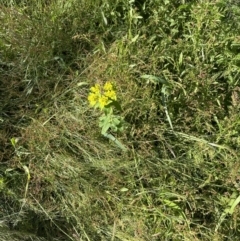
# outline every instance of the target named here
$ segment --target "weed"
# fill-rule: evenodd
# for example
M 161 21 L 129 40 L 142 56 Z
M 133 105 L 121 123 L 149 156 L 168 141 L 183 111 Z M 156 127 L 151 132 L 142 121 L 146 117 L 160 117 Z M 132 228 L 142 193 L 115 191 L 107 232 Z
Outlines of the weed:
M 106 82 L 103 87 L 103 92 L 102 94 L 101 88 L 99 84 L 97 84 L 93 87 L 91 87 L 91 91 L 88 97 L 89 102 L 92 107 L 99 108 L 103 113 L 99 119 L 99 126 L 101 129 L 101 134 L 106 137 L 115 142 L 121 149 L 126 150 L 128 150 L 111 134 L 107 132 L 110 130 L 114 132 L 119 132 L 124 130 L 123 123 L 124 125 L 123 119 L 119 116 L 113 114 L 113 106 L 114 106 L 119 110 L 121 111 L 121 107 L 118 101 L 117 100 L 117 96 L 115 91 L 111 82 Z

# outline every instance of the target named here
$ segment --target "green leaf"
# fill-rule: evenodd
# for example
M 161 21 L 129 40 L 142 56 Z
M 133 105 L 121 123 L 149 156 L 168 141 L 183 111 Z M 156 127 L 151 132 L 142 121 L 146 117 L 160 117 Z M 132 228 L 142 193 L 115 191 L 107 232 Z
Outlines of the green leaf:
M 232 215 L 234 211 L 236 206 L 240 203 L 240 194 L 237 198 L 237 193 L 235 192 L 234 191 L 229 199 L 229 201 L 227 207 L 226 207 L 221 215 L 219 220 L 215 228 L 215 231 L 217 231 L 227 215 L 229 214 Z
M 118 129 L 119 133 L 120 132 L 124 131 L 124 126 L 120 126 Z
M 104 124 L 102 128 L 101 134 L 105 134 L 108 130 L 110 127 L 110 123 L 108 122 Z
M 106 18 L 104 13 L 105 12 L 101 11 L 102 17 L 105 25 L 107 26 L 108 24 L 107 18 Z
M 181 211 L 181 208 L 175 203 L 169 200 L 165 199 L 163 201 L 168 207 L 176 210 Z
M 122 192 L 126 192 L 130 189 L 124 187 L 119 190 Z
M 110 106 L 114 106 L 118 111 L 122 111 L 121 104 L 120 106 L 119 102 L 111 99 L 112 102 L 105 106 L 107 108 L 112 107 Z
M 231 206 L 229 210 L 229 214 L 233 214 L 235 208 L 240 202 L 240 195 L 232 202 Z
M 119 125 L 121 121 L 116 117 L 114 117 L 112 121 L 112 123 L 114 126 L 118 126 Z
M 12 145 L 15 149 L 17 143 L 19 140 L 19 138 L 14 138 L 14 137 L 10 139 Z
M 102 129 L 101 133 L 103 134 L 107 132 L 107 131 L 111 126 L 111 121 L 112 115 L 113 114 L 110 113 L 102 115 L 99 119 L 99 127 L 103 128 Z
M 136 42 L 139 36 L 139 34 L 136 35 L 136 36 L 132 38 L 131 43 L 132 43 Z
M 182 51 L 179 57 L 179 65 L 182 65 L 183 59 L 183 54 Z

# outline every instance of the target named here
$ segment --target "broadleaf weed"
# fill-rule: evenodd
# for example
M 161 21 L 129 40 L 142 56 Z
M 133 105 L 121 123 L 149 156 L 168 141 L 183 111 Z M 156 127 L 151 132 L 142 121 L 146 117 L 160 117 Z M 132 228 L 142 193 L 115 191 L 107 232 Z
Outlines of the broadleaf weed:
M 115 107 L 119 110 L 121 110 L 121 106 L 117 100 L 117 95 L 114 89 L 113 84 L 109 81 L 107 81 L 102 88 L 99 83 L 94 85 L 96 86 L 91 87 L 90 90 L 88 97 L 89 104 L 96 109 L 99 109 L 102 114 L 100 118 L 99 119 L 99 126 L 101 129 L 101 134 L 106 137 L 115 142 L 121 149 L 126 150 L 126 149 L 112 134 L 108 133 L 110 129 L 114 133 L 121 132 L 124 130 L 124 121 L 122 117 L 113 113 L 113 107 Z

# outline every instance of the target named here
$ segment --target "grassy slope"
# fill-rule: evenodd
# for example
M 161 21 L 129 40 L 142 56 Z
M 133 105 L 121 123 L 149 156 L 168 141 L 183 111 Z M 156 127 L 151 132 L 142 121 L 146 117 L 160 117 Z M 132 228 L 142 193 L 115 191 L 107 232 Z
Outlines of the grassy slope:
M 0 21 L 0 49 L 1 53 L 0 66 L 1 123 L 0 210 L 0 240 L 28 240 L 36 234 L 40 240 L 109 240 L 113 241 L 156 240 L 239 240 L 239 153 L 239 82 L 239 13 L 234 1 L 194 1 L 190 4 L 183 4 L 171 1 L 151 0 L 144 5 L 137 2 L 130 5 L 123 0 L 103 2 L 95 1 L 57 1 L 38 1 L 30 4 L 23 1 L 1 4 Z M 125 154 L 113 143 L 101 136 L 98 121 L 99 112 L 90 108 L 87 99 L 90 86 L 96 83 L 103 83 L 108 80 L 114 81 L 123 110 L 122 114 L 129 127 L 117 137 L 129 149 Z M 162 99 L 163 87 L 167 87 L 165 95 L 167 110 L 174 128 L 173 132 L 167 119 Z M 167 82 L 167 86 L 152 79 L 143 79 L 141 75 L 154 75 Z M 29 170 L 31 177 L 29 183 L 26 176 Z

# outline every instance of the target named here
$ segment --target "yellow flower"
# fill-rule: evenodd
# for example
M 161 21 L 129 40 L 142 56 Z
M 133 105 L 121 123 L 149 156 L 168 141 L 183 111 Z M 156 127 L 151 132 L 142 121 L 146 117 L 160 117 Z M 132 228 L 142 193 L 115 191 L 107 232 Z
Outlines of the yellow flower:
M 100 94 L 100 85 L 99 84 L 94 84 L 96 85 L 92 87 L 91 86 L 90 91 L 96 94 Z
M 102 110 L 103 108 L 109 104 L 114 100 L 118 100 L 117 99 L 116 93 L 111 82 L 110 83 L 109 81 L 104 84 L 103 88 L 98 84 L 96 84 L 92 87 L 90 88 L 90 92 L 88 96 L 88 100 L 91 106 L 94 107 L 98 107 Z
M 109 91 L 113 90 L 113 86 L 111 82 L 107 81 L 104 86 L 103 88 L 105 91 Z
M 109 91 L 105 91 L 104 94 L 105 96 L 112 100 L 116 100 L 117 99 L 116 94 L 117 93 L 113 90 L 107 90 Z
M 88 100 L 91 106 L 95 106 L 96 105 L 98 101 L 98 97 L 100 97 L 98 95 L 94 93 L 90 93 L 88 96 Z
M 100 109 L 102 109 L 107 105 L 110 103 L 109 100 L 109 98 L 105 96 L 101 96 L 99 99 L 99 105 Z

